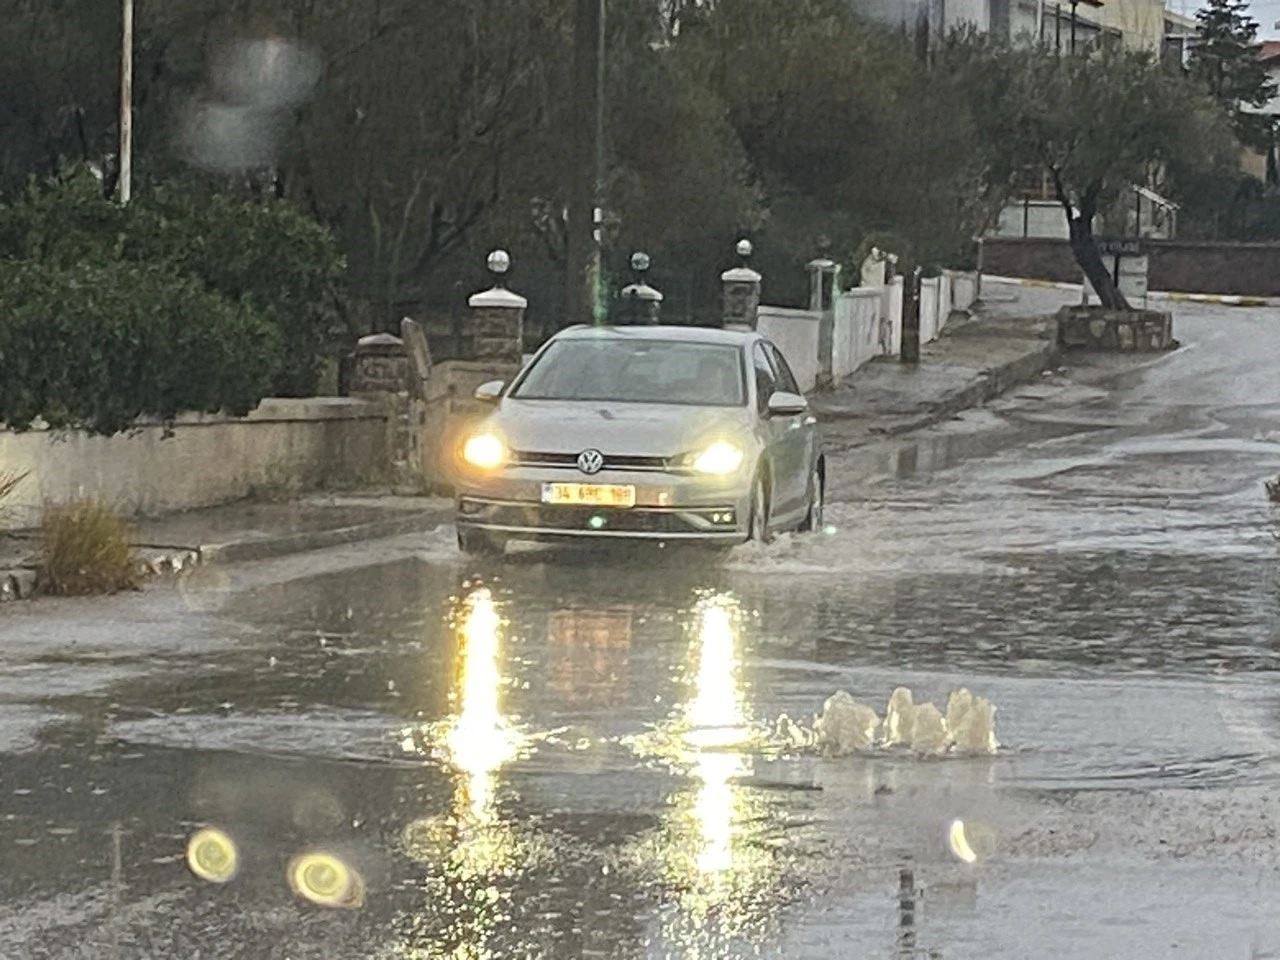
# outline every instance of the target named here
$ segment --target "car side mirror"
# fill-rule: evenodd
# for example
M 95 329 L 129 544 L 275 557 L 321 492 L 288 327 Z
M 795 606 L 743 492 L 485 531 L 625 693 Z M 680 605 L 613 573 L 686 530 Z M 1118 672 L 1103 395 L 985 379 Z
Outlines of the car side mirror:
M 500 399 L 505 386 L 505 382 L 500 380 L 495 380 L 484 383 L 477 387 L 474 393 L 474 398 L 478 401 L 485 403 L 495 403 Z
M 770 416 L 795 416 L 805 413 L 809 407 L 806 398 L 798 394 L 783 391 L 779 391 L 771 395 L 768 401 L 768 412 Z

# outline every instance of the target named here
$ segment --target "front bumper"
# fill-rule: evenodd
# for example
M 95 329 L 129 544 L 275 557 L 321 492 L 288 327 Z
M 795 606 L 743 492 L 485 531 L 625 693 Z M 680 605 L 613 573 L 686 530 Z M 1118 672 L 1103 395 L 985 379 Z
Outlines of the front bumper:
M 696 541 L 729 544 L 742 542 L 748 535 L 751 494 L 749 481 L 740 477 L 712 478 L 649 472 L 606 471 L 590 477 L 573 470 L 552 470 L 528 467 L 510 467 L 494 475 L 468 478 L 458 489 L 456 516 L 458 528 L 481 530 L 514 539 L 541 540 L 578 539 L 674 541 Z M 629 508 L 549 505 L 542 502 L 543 483 L 627 484 L 636 487 L 636 506 Z

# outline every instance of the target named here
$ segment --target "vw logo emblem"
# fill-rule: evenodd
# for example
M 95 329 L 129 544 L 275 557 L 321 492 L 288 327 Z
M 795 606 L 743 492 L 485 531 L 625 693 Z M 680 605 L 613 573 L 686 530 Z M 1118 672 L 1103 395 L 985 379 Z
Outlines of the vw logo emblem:
M 600 451 L 592 449 L 584 451 L 578 455 L 576 463 L 580 471 L 586 474 L 591 475 L 597 474 L 603 469 L 604 463 L 604 458 Z

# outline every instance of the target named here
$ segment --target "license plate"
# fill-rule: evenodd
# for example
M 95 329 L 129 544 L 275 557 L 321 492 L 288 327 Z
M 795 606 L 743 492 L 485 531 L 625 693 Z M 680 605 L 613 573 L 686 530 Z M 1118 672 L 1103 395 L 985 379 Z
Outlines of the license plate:
M 545 483 L 542 490 L 542 501 L 547 504 L 560 505 L 601 506 L 605 507 L 626 508 L 634 507 L 636 502 L 636 488 L 632 485 L 614 485 L 567 483 Z

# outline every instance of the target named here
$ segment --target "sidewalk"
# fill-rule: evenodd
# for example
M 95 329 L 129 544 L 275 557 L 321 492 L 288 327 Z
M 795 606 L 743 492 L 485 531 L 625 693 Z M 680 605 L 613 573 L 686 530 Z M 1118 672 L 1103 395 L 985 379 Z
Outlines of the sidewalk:
M 1162 291 L 1149 291 L 1147 295 L 1148 300 L 1157 301 L 1203 303 L 1233 306 L 1253 307 L 1280 306 L 1280 298 L 1229 294 L 1211 294 Z M 984 284 L 1021 287 L 1047 288 L 1080 293 L 1083 289 L 1082 284 L 1023 278 L 1018 278 L 984 275 L 982 279 Z
M 939 339 L 922 347 L 920 364 L 907 366 L 894 358 L 880 358 L 867 364 L 831 391 L 813 396 L 811 403 L 816 416 L 825 423 L 840 423 L 840 435 L 853 446 L 928 426 L 995 397 L 1011 387 L 1030 380 L 1058 364 L 1055 321 L 1050 317 L 1014 318 L 980 314 L 975 317 L 950 323 Z
M 395 496 L 377 493 L 341 495 L 313 495 L 285 503 L 244 502 L 133 521 L 131 538 L 140 559 L 151 574 L 169 574 L 202 563 L 227 563 L 259 560 L 366 540 L 429 531 L 452 518 L 452 501 L 442 498 Z M 34 558 L 39 546 L 34 531 L 0 536 L 0 601 L 29 597 L 35 590 Z

